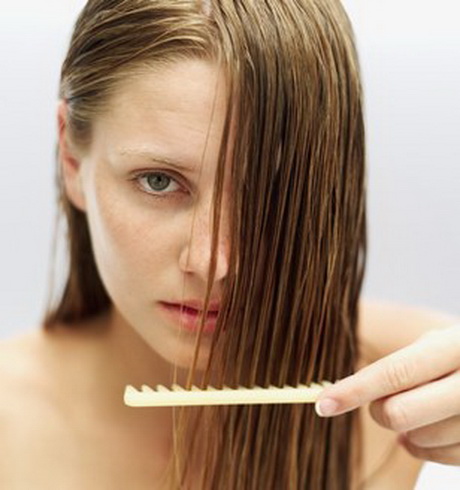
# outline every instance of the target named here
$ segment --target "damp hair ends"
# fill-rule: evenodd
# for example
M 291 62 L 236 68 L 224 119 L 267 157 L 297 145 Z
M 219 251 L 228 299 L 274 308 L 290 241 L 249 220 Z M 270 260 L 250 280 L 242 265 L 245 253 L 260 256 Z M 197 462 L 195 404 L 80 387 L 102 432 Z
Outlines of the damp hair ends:
M 200 377 L 201 386 L 257 386 L 309 384 L 320 379 L 338 380 L 354 372 L 358 359 L 358 304 L 366 263 L 366 216 L 365 139 L 359 66 L 350 23 L 339 1 L 333 0 L 207 0 L 89 0 L 78 18 L 61 73 L 60 98 L 68 102 L 70 138 L 83 152 L 91 142 L 92 123 L 107 107 L 118 85 L 146 68 L 187 58 L 213 59 L 227 75 L 228 104 L 214 192 L 214 235 L 207 293 L 208 299 L 213 284 L 225 172 L 230 168 L 232 186 L 231 215 L 231 256 L 224 296 L 207 368 L 199 374 L 192 364 L 189 379 Z M 165 477 L 165 488 L 234 489 L 286 488 L 349 489 L 359 476 L 360 444 L 357 413 L 321 420 L 308 405 L 258 405 L 250 406 L 188 407 L 175 410 L 174 450 Z M 84 214 L 73 207 L 66 197 L 58 173 L 59 205 L 68 227 L 69 275 L 56 303 L 47 307 L 43 324 L 50 329 L 59 322 L 73 324 L 109 309 L 111 301 L 100 279 L 92 252 L 91 239 Z M 225 164 L 231 152 L 231 166 Z M 201 344 L 197 342 L 195 360 Z
M 322 379 L 339 379 L 353 372 L 358 358 L 358 303 L 364 272 L 366 248 L 364 128 L 362 113 L 362 95 L 358 64 L 350 24 L 338 2 L 266 2 L 214 2 L 213 19 L 221 36 L 222 62 L 227 65 L 231 89 L 227 126 L 235 125 L 238 136 L 233 142 L 225 141 L 225 131 L 218 177 L 223 179 L 225 150 L 229 144 L 233 148 L 232 181 L 234 185 L 232 261 L 224 310 L 221 316 L 203 385 L 214 377 L 214 384 L 233 386 L 296 385 Z M 176 486 L 203 488 L 350 488 L 360 461 L 356 413 L 333 419 L 318 419 L 310 406 L 258 406 L 182 408 L 180 442 L 176 455 Z

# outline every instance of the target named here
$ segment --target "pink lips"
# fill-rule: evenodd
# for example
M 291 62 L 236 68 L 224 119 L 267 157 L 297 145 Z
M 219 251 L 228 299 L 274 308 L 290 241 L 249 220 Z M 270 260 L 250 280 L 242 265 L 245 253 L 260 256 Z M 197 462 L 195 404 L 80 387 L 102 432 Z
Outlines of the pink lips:
M 192 332 L 198 331 L 200 324 L 201 309 L 193 307 L 195 305 L 203 307 L 202 303 L 191 301 L 187 301 L 186 303 L 180 304 L 161 302 L 159 302 L 164 312 L 177 323 L 178 323 L 185 329 Z M 217 317 L 219 312 L 216 307 L 216 303 L 210 303 L 208 312 L 203 329 L 204 333 L 213 333 L 216 327 Z

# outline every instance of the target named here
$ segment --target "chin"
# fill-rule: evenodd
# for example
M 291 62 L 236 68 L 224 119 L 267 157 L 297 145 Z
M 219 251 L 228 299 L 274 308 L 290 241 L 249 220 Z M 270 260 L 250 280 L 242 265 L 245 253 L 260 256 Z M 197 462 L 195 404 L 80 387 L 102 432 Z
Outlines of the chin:
M 174 366 L 178 368 L 187 370 L 191 368 L 193 364 L 193 353 L 182 353 L 179 355 L 169 357 L 169 362 Z M 196 371 L 203 371 L 206 369 L 208 361 L 208 355 L 200 354 L 198 357 L 195 367 Z
M 159 350 L 155 349 L 160 356 L 173 367 L 185 370 L 189 370 L 193 365 L 195 350 L 194 342 L 190 342 L 184 343 L 179 341 L 172 345 L 171 344 L 167 350 Z M 209 357 L 209 347 L 205 345 L 202 345 L 195 365 L 196 371 L 203 371 L 206 369 Z

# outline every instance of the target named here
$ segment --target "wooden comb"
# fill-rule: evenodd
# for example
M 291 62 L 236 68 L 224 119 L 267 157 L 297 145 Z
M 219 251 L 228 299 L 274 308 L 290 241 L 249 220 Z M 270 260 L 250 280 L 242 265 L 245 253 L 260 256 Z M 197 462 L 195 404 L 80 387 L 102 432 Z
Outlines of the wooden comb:
M 160 384 L 153 388 L 143 384 L 140 391 L 131 385 L 125 386 L 124 399 L 125 405 L 132 407 L 161 407 L 184 406 L 223 405 L 275 404 L 315 403 L 323 389 L 333 384 L 328 381 L 306 385 L 277 387 L 271 386 L 267 388 L 257 387 L 250 388 L 240 387 L 234 389 L 225 386 L 221 389 L 210 387 L 203 389 L 193 386 L 189 390 L 175 383 L 169 388 Z

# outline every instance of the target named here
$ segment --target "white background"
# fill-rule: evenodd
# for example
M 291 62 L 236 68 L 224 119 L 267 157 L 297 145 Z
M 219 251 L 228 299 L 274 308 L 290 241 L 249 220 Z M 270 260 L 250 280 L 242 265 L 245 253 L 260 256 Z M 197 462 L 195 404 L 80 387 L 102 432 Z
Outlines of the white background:
M 368 179 L 369 253 L 364 295 L 432 308 L 451 313 L 460 313 L 460 151 L 458 142 L 460 134 L 460 32 L 458 25 L 460 9 L 456 1 L 403 0 L 344 0 L 354 24 L 360 52 L 366 96 L 366 112 L 368 135 Z M 54 169 L 54 150 L 56 139 L 56 109 L 59 72 L 77 12 L 85 2 L 81 0 L 31 0 L 16 2 L 0 1 L 0 337 L 9 337 L 37 325 L 46 299 L 55 204 Z M 437 488 L 449 489 L 460 488 L 460 477 L 458 468 L 426 465 L 417 490 Z

